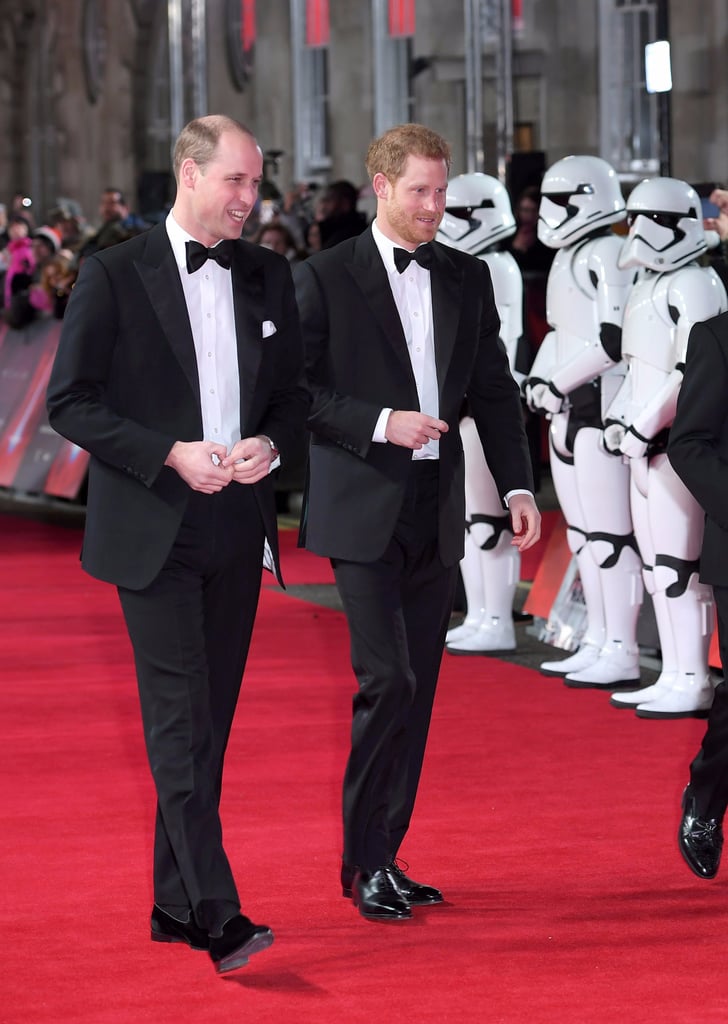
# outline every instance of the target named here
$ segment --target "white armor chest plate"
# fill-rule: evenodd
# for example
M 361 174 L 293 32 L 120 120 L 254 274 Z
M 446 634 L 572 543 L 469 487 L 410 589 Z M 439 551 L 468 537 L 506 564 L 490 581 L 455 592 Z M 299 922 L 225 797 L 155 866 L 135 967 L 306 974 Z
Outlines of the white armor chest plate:
M 589 252 L 594 241 L 557 251 L 549 273 L 547 288 L 547 319 L 556 333 L 557 364 L 565 361 L 582 350 L 586 344 L 591 344 L 599 334 L 600 327 L 594 288 L 589 276 L 588 266 Z
M 634 285 L 626 306 L 622 334 L 622 354 L 629 367 L 631 382 L 631 398 L 635 413 L 659 390 L 678 362 L 677 343 L 677 332 L 669 314 L 668 303 L 671 274 L 648 274 L 639 278 Z
M 496 306 L 501 322 L 501 330 L 500 335 L 505 345 L 512 370 L 513 369 L 517 344 L 523 332 L 522 312 L 523 306 L 523 281 L 520 269 L 514 257 L 508 252 L 494 252 L 485 254 L 481 257 L 488 265 L 491 275 Z

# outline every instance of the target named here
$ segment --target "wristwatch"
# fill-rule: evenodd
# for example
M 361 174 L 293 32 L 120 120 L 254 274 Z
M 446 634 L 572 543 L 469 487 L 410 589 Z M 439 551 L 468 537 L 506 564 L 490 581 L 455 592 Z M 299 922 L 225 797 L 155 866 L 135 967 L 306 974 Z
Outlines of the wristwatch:
M 272 456 L 272 461 L 279 457 L 279 450 L 274 442 L 271 438 L 266 435 L 257 435 L 260 439 L 266 442 L 270 447 L 271 452 Z

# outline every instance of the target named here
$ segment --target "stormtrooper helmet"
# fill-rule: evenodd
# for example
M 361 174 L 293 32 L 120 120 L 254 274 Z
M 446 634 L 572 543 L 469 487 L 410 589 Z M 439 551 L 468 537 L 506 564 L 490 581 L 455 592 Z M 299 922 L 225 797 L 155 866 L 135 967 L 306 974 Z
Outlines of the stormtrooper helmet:
M 516 224 L 507 190 L 497 179 L 483 173 L 477 172 L 458 175 L 449 181 L 446 197 L 446 208 L 437 235 L 437 240 L 462 251 L 478 255 L 499 241 L 515 233 Z
M 707 250 L 708 244 L 703 224 L 701 203 L 696 191 L 686 182 L 674 178 L 659 177 L 643 181 L 633 189 L 627 203 L 629 232 L 623 244 L 619 259 L 620 267 L 647 267 L 659 272 L 673 271 L 694 260 Z
M 538 238 L 550 248 L 561 248 L 569 245 L 598 229 L 625 219 L 625 205 L 616 171 L 604 160 L 591 155 L 572 155 L 557 162 L 546 172 L 541 185 L 541 199 L 539 208 Z

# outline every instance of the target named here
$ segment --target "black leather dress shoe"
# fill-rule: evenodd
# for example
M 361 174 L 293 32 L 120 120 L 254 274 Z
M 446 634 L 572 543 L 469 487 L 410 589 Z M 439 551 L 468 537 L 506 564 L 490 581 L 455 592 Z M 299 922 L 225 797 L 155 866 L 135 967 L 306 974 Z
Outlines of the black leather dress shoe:
M 403 897 L 410 906 L 432 905 L 443 902 L 443 894 L 435 887 L 418 883 L 407 876 L 395 861 L 388 865 L 386 869 L 399 895 Z
M 264 925 L 256 925 L 243 915 L 236 915 L 224 925 L 222 935 L 218 937 L 210 936 L 209 943 L 209 953 L 216 970 L 220 974 L 235 970 L 247 964 L 250 956 L 267 948 L 273 943 L 274 935 L 270 928 Z
M 682 799 L 683 813 L 678 833 L 678 845 L 683 858 L 694 873 L 700 878 L 711 879 L 715 877 L 719 868 L 723 843 L 722 819 L 700 817 L 697 813 L 696 802 L 687 786 Z
M 357 872 L 352 883 L 352 900 L 363 917 L 374 920 L 389 921 L 407 920 L 412 916 L 410 906 L 395 888 L 387 868 L 383 867 L 371 872 Z
M 190 922 L 182 922 L 169 915 L 155 904 L 151 916 L 151 941 L 171 943 L 176 942 L 186 943 L 194 950 L 209 950 L 209 939 L 208 932 L 198 927 L 191 916 Z
M 434 887 L 418 883 L 407 876 L 394 860 L 383 869 L 388 872 L 391 881 L 398 893 L 411 906 L 431 905 L 443 902 L 443 894 Z M 356 869 L 343 862 L 341 870 L 341 877 L 342 893 L 344 897 L 351 898 L 353 881 Z

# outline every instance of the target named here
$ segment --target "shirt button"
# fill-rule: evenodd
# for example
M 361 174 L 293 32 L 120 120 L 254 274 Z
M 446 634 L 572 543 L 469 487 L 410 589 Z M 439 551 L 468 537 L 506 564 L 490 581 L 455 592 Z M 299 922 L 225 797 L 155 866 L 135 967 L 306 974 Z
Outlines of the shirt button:
M 215 390 L 214 389 L 210 389 L 210 394 L 213 395 L 215 394 Z

